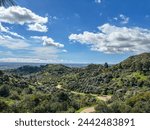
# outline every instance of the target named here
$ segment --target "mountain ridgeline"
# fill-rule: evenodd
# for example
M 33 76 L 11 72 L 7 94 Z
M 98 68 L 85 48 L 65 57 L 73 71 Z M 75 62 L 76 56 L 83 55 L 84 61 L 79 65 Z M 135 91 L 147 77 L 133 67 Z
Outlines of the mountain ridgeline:
M 95 112 L 108 113 L 114 112 L 119 113 L 128 112 L 126 113 L 135 112 L 150 112 L 150 53 L 143 53 L 143 54 L 132 56 L 118 64 L 110 66 L 106 63 L 103 65 L 99 65 L 91 64 L 85 67 L 79 68 L 69 67 L 59 64 L 55 64 L 43 65 L 39 67 L 35 66 L 26 66 L 20 67 L 16 69 L 6 70 L 0 70 L 0 112 L 42 112 L 46 113 L 55 112 L 78 112 L 85 107 L 89 107 L 94 106 Z M 100 96 L 106 97 L 107 96 L 112 97 L 108 100 L 103 100 Z

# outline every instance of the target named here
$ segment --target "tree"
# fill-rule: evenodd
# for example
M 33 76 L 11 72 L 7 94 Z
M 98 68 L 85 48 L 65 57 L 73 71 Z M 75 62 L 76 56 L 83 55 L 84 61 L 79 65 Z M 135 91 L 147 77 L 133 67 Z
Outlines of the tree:
M 61 102 L 68 101 L 69 99 L 69 95 L 68 97 L 67 93 L 61 92 L 57 94 L 58 101 Z
M 8 106 L 5 102 L 0 100 L 0 112 L 3 112 L 7 110 Z
M 109 113 L 110 112 L 109 108 L 105 102 L 104 101 L 100 101 L 102 102 L 99 102 L 97 106 L 95 108 L 96 112 L 99 113 Z
M 110 67 L 109 66 L 107 62 L 104 64 L 105 69 L 106 68 Z
M 0 77 L 4 75 L 3 71 L 0 70 Z
M 5 6 L 6 7 L 10 6 L 15 5 L 15 1 L 13 0 L 0 0 L 0 6 Z
M 0 87 L 0 96 L 3 97 L 8 97 L 10 95 L 10 91 L 8 87 L 9 86 L 4 85 Z

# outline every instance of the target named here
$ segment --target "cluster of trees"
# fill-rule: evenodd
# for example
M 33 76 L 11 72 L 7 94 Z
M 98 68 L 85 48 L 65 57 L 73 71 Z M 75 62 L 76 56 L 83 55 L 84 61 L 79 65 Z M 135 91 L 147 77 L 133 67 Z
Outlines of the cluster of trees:
M 142 92 L 134 95 L 130 95 L 132 96 L 127 98 L 122 99 L 122 98 L 115 97 L 116 95 L 113 97 L 115 99 L 111 99 L 111 100 L 107 102 L 102 102 L 104 101 L 99 102 L 97 106 L 95 108 L 96 112 L 101 113 L 149 113 L 150 111 L 150 92 Z
M 39 113 L 48 113 L 65 112 L 74 112 L 81 108 L 82 107 L 84 107 L 88 105 L 92 105 L 92 102 L 88 102 L 92 99 L 89 97 L 83 97 L 75 95 L 71 95 L 71 94 L 64 92 L 60 91 L 52 94 L 46 94 L 40 93 L 24 95 L 23 97 L 17 98 L 13 98 L 14 99 L 13 101 L 11 97 L 6 100 L 7 99 L 1 99 L 0 102 L 0 112 L 6 112 L 25 113 L 29 112 Z
M 56 78 L 55 81 L 51 81 L 51 77 L 47 78 L 47 82 L 42 82 L 42 79 L 34 78 L 38 74 L 30 76 L 28 72 L 24 73 L 14 70 L 19 73 L 14 74 L 14 71 L 12 72 L 6 70 L 6 72 L 0 71 L 0 112 L 16 112 L 14 113 L 21 112 L 25 113 L 28 112 L 35 112 L 42 113 L 49 112 L 47 113 L 56 112 L 75 112 L 81 108 L 86 106 L 90 106 L 96 103 L 96 99 L 93 97 L 86 95 L 82 95 L 74 94 L 69 91 L 61 90 L 56 87 L 58 83 Z M 24 67 L 23 72 L 25 68 L 26 67 Z M 27 69 L 29 68 L 28 66 Z

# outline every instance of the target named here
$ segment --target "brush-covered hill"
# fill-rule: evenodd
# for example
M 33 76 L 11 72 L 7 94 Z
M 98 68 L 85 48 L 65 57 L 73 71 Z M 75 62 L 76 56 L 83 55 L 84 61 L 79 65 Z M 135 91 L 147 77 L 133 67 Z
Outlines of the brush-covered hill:
M 150 71 L 150 53 L 143 53 L 138 55 L 132 56 L 123 61 L 119 64 L 117 66 L 121 68 L 122 69 L 128 69 L 132 71 L 146 71 L 144 72 Z

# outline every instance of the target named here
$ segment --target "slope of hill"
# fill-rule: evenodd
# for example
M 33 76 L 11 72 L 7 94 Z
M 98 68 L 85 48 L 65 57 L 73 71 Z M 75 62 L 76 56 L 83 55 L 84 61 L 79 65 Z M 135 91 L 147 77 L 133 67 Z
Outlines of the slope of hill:
M 150 69 L 150 53 L 143 53 L 139 55 L 132 56 L 128 58 L 119 64 L 119 66 L 123 68 L 124 69 L 130 69 L 132 71 L 149 71 Z

